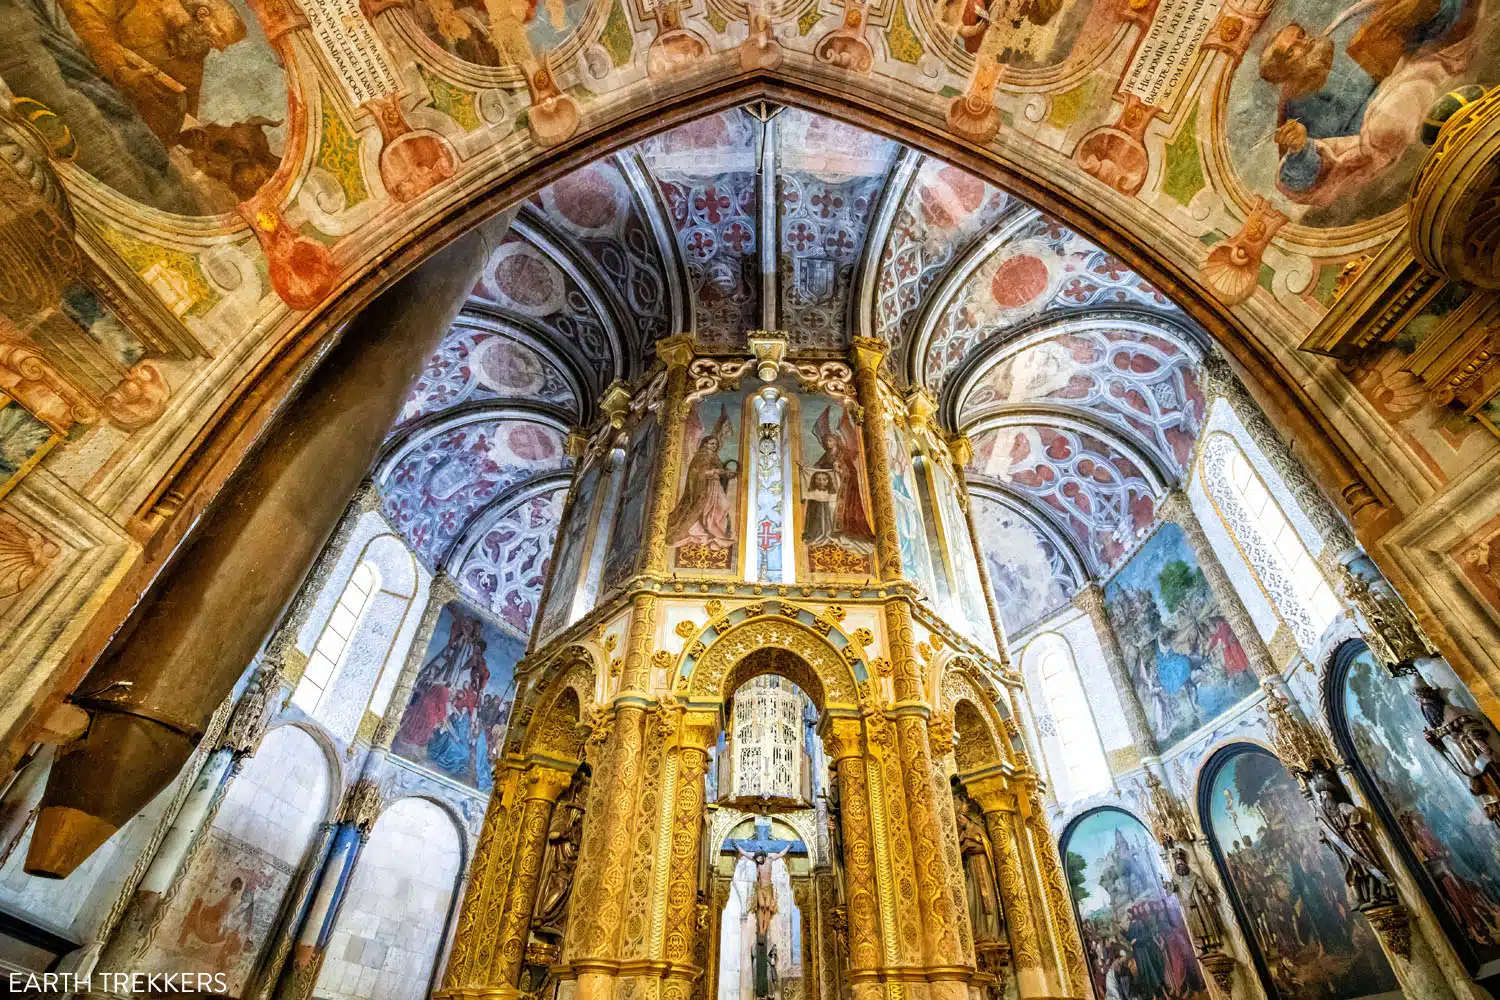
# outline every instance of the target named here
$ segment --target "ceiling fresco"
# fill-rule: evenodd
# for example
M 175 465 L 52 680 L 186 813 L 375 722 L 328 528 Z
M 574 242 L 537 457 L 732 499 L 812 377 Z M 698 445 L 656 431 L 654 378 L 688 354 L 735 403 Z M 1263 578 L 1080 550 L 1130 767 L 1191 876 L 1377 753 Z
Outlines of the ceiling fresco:
M 985 356 L 984 364 L 960 391 L 958 423 L 968 428 L 988 417 L 1040 404 L 1087 414 L 1115 427 L 1151 451 L 1163 465 L 1185 474 L 1207 407 L 1197 378 L 1198 349 L 1171 335 L 1167 328 L 1094 312 L 1084 320 L 1066 319 L 1062 332 L 1046 331 L 1026 336 Z
M 567 478 L 561 484 L 518 500 L 508 507 L 497 509 L 477 525 L 467 550 L 454 552 L 453 575 L 463 592 L 522 637 L 528 637 L 540 601 L 567 492 Z
M 1322 0 L 1249 8 L 1217 0 L 1037 4 L 1019 21 L 991 17 L 984 1 L 790 0 L 765 6 L 573 0 L 514 6 L 466 0 L 397 0 L 357 6 L 205 0 L 190 19 L 171 3 L 103 23 L 83 0 L 0 4 L 0 98 L 42 138 L 65 192 L 50 203 L 87 239 L 90 260 L 57 265 L 110 285 L 143 346 L 98 376 L 93 396 L 120 399 L 106 435 L 36 427 L 18 469 L 45 459 L 117 506 L 121 524 L 250 371 L 406 239 L 419 239 L 499 183 L 612 126 L 751 74 L 850 102 L 924 133 L 958 141 L 1120 229 L 1169 271 L 1234 313 L 1295 381 L 1321 394 L 1330 363 L 1293 350 L 1331 306 L 1344 265 L 1393 238 L 1420 158 L 1419 123 L 1434 97 L 1458 85 L 1500 76 L 1500 20 L 1469 16 L 1389 25 L 1399 43 L 1374 54 L 1354 42 L 1371 10 Z M 1183 467 L 1202 416 L 1189 348 L 1198 336 L 1160 289 L 1068 225 L 969 173 L 828 116 L 760 103 L 680 123 L 564 176 L 526 202 L 459 324 L 414 388 L 380 471 L 387 513 L 431 564 L 501 491 L 567 464 L 561 440 L 570 421 L 588 419 L 608 382 L 645 371 L 657 336 L 690 328 L 706 349 L 738 349 L 747 329 L 787 328 L 799 350 L 843 351 L 850 331 L 886 338 L 897 377 L 944 394 L 946 413 L 977 422 L 975 468 L 1059 526 L 1096 570 L 1114 564 Z M 1068 314 L 1080 325 L 1022 346 L 1015 343 Z M 518 400 L 549 409 L 546 418 L 499 416 Z M 1135 313 L 1134 325 L 1094 324 L 1099 311 Z M 157 465 L 120 462 L 126 439 Z M 1018 405 L 1054 415 L 1018 423 Z M 24 338 L 40 320 L 16 320 Z
M 1025 422 L 971 433 L 975 453 L 969 467 L 972 473 L 1034 500 L 1048 518 L 1066 532 L 1080 551 L 1087 555 L 1091 569 L 1101 574 L 1116 566 L 1152 525 L 1161 487 L 1150 483 L 1142 467 L 1115 443 L 1095 434 L 1063 425 Z
M 975 490 L 991 490 L 976 519 L 1007 626 L 1019 631 L 1062 605 L 1091 574 L 1109 572 L 1153 521 L 1156 499 L 1184 475 L 1205 412 L 1196 370 L 1206 340 L 1184 315 L 1119 261 L 1029 205 L 961 170 L 861 130 L 802 110 L 734 108 L 663 133 L 557 180 L 532 198 L 492 260 L 465 311 L 414 387 L 390 440 L 381 478 L 387 514 L 430 566 L 445 565 L 474 599 L 512 625 L 532 619 L 543 540 L 555 537 L 562 500 L 544 500 L 535 484 L 567 467 L 560 442 L 563 424 L 587 422 L 613 373 L 639 371 L 661 333 L 691 327 L 702 350 L 743 351 L 748 329 L 787 328 L 797 351 L 844 354 L 854 330 L 874 331 L 892 344 L 892 370 L 908 370 L 937 391 L 955 426 L 972 436 Z M 537 424 L 537 407 L 549 409 L 556 431 Z

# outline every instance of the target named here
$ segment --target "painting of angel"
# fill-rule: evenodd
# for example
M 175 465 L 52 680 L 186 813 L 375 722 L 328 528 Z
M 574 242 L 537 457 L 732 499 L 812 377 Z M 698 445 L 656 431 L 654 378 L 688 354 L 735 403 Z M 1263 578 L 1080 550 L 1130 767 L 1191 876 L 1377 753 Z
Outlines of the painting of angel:
M 667 545 L 674 550 L 674 565 L 679 568 L 702 570 L 730 570 L 734 569 L 735 521 L 740 470 L 738 429 L 740 402 L 737 393 L 715 394 L 697 404 L 690 411 L 684 431 L 684 455 L 689 455 L 676 505 L 668 518 Z

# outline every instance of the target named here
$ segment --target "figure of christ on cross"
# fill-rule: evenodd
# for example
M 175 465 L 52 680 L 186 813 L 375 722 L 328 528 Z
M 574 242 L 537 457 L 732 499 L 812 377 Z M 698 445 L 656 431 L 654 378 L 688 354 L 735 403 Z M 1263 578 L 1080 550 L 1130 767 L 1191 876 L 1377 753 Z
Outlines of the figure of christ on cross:
M 776 986 L 773 976 L 769 937 L 772 922 L 779 910 L 773 878 L 773 862 L 784 857 L 799 842 L 772 839 L 769 817 L 756 817 L 754 837 L 728 841 L 741 859 L 749 859 L 754 863 L 756 871 L 754 891 L 749 903 L 756 920 L 756 936 L 753 955 L 754 996 L 759 1000 L 773 997 Z

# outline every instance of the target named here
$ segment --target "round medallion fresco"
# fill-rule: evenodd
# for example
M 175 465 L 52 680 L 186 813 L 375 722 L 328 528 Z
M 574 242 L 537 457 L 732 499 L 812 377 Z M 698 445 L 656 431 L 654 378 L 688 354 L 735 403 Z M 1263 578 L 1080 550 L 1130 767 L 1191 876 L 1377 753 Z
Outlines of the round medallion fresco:
M 551 216 L 577 235 L 589 237 L 610 235 L 621 213 L 627 210 L 630 195 L 618 170 L 610 166 L 592 164 L 565 176 L 542 191 L 541 200 Z
M 528 243 L 514 242 L 502 246 L 497 252 L 490 274 L 483 283 L 483 290 L 503 306 L 527 316 L 538 318 L 546 316 L 563 308 L 566 292 L 566 281 L 560 270 Z

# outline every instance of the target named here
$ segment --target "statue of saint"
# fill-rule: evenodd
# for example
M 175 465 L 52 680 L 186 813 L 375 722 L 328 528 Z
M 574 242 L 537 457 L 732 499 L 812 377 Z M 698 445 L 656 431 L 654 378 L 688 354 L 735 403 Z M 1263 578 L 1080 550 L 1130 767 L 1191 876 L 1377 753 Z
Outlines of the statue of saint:
M 1320 837 L 1338 856 L 1343 867 L 1351 903 L 1360 908 L 1386 903 L 1394 899 L 1394 891 L 1383 869 L 1375 839 L 1364 811 L 1350 801 L 1338 777 L 1329 770 L 1322 769 L 1309 772 L 1306 780 L 1311 799 L 1320 827 Z
M 997 893 L 997 884 L 991 844 L 982 821 L 973 816 L 967 800 L 959 799 L 955 804 L 955 814 L 965 875 L 969 912 L 976 942 L 1000 940 L 1002 936 L 1001 916 Z
M 579 776 L 566 799 L 555 808 L 549 828 L 540 881 L 533 913 L 533 927 L 540 934 L 559 936 L 564 932 L 573 879 L 581 847 L 584 811 L 588 785 L 586 776 Z
M 1190 866 L 1185 849 L 1179 845 L 1173 848 L 1173 878 L 1166 887 L 1178 896 L 1183 908 L 1190 933 L 1199 955 L 1220 950 L 1223 936 L 1223 927 L 1218 911 L 1216 893 L 1207 880 Z

